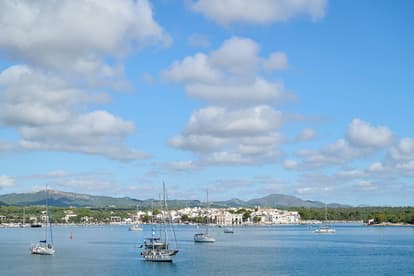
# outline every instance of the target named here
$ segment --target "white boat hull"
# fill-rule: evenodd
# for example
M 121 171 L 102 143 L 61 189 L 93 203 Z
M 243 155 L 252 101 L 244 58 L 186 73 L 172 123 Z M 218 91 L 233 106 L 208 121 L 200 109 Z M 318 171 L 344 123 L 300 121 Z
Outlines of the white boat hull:
M 143 228 L 137 225 L 132 225 L 134 226 L 129 227 L 129 231 L 142 231 L 143 229 Z
M 173 256 L 175 256 L 178 252 L 178 250 L 155 250 L 149 249 L 151 250 L 146 250 L 141 253 L 145 261 L 158 262 L 172 262 L 173 260 Z
M 315 230 L 314 229 L 314 233 L 323 234 L 331 234 L 336 232 L 336 230 L 332 228 L 325 227 L 321 227 L 319 228 Z
M 194 242 L 211 243 L 213 243 L 217 240 L 214 237 L 206 235 L 207 234 L 195 234 L 194 237 Z
M 32 246 L 30 250 L 31 250 L 31 254 L 40 255 L 54 255 L 55 251 L 55 250 L 52 246 L 50 247 L 45 247 L 38 245 L 34 246 Z

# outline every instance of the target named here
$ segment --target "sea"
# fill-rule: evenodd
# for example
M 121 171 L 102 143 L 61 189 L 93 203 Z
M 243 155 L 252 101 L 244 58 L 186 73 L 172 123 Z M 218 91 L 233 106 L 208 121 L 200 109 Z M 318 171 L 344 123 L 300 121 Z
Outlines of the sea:
M 75 225 L 55 226 L 53 230 L 56 252 L 54 256 L 42 256 L 30 255 L 29 246 L 44 237 L 44 228 L 0 228 L 0 275 L 138 275 L 414 275 L 414 227 L 394 227 L 388 226 L 372 227 L 356 224 L 336 224 L 336 234 L 317 234 L 312 231 L 317 226 L 299 225 L 257 226 L 246 226 L 234 227 L 234 234 L 224 233 L 221 227 L 210 227 L 208 232 L 216 237 L 216 243 L 202 244 L 193 242 L 193 235 L 197 230 L 195 225 L 175 225 L 175 232 L 179 252 L 172 263 L 150 263 L 142 260 L 139 247 L 145 237 L 151 237 L 153 225 L 144 225 L 144 231 L 128 231 L 128 225 L 73 226 Z

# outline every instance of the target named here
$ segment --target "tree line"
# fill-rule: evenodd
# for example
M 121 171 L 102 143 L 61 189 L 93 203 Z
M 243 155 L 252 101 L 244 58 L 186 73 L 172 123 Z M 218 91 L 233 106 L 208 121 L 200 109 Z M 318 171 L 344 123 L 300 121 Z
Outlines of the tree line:
M 373 219 L 375 223 L 399 223 L 414 224 L 414 207 L 354 207 L 350 208 L 327 208 L 327 220 L 348 221 L 362 221 L 367 222 Z M 298 211 L 302 220 L 325 220 L 325 208 L 290 208 L 291 211 Z

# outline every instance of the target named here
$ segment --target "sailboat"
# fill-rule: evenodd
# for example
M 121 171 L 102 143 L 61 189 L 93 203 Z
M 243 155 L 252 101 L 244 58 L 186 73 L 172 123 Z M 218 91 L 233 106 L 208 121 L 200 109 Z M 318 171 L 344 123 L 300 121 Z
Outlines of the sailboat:
M 131 231 L 141 231 L 144 229 L 137 223 L 132 225 L 131 225 L 128 230 Z M 137 215 L 138 213 L 138 204 L 137 206 Z
M 172 262 L 174 257 L 179 251 L 177 247 L 175 232 L 172 222 L 172 218 L 167 205 L 167 197 L 165 188 L 165 184 L 163 182 L 163 199 L 161 211 L 162 217 L 160 224 L 160 234 L 157 238 L 155 234 L 155 229 L 152 230 L 152 237 L 144 240 L 143 250 L 141 254 L 145 261 L 158 262 Z M 166 221 L 168 221 L 169 228 L 173 234 L 175 245 L 174 249 L 170 248 L 168 241 L 167 225 Z M 168 216 L 168 219 L 165 218 L 165 212 Z
M 55 251 L 55 249 L 53 243 L 52 227 L 50 221 L 49 217 L 48 200 L 48 195 L 47 186 L 45 190 L 46 196 L 46 219 L 45 236 L 44 240 L 39 241 L 36 245 L 32 245 L 30 249 L 31 253 L 31 254 L 44 255 L 54 255 Z
M 336 231 L 335 229 L 331 227 L 327 224 L 326 225 L 327 217 L 327 206 L 325 203 L 325 218 L 324 223 L 322 223 L 315 231 L 314 229 L 314 233 L 323 234 L 328 234 L 335 233 Z
M 230 228 L 231 227 L 226 227 L 226 229 L 225 227 L 223 231 L 224 233 L 228 233 L 233 234 L 234 232 L 234 231 L 232 227 Z
M 213 236 L 209 235 L 208 228 L 208 216 L 207 214 L 207 219 L 206 228 L 205 232 L 200 232 L 195 234 L 194 237 L 194 242 L 209 243 L 214 243 L 216 240 Z M 207 189 L 207 211 L 209 210 L 208 191 Z

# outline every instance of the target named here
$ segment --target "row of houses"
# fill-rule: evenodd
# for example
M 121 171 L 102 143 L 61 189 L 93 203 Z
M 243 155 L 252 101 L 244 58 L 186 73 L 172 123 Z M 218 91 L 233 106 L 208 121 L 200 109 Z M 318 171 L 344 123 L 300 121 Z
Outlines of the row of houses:
M 236 213 L 240 209 L 234 208 L 209 208 L 209 209 L 197 207 L 187 208 L 176 210 L 171 210 L 169 216 L 165 213 L 159 213 L 153 216 L 152 211 L 138 211 L 127 218 L 122 219 L 120 216 L 114 216 L 110 218 L 110 222 L 115 224 L 126 223 L 141 223 L 143 217 L 148 216 L 152 217 L 154 222 L 161 220 L 165 218 L 171 219 L 175 223 L 180 223 L 185 222 L 183 219 L 184 217 L 191 221 L 199 217 L 207 218 L 208 223 L 220 225 L 235 225 L 259 223 L 264 224 L 296 224 L 300 223 L 300 216 L 298 212 L 282 210 L 271 208 L 263 208 L 257 207 L 253 209 L 244 209 L 251 214 L 247 217 L 243 218 L 243 213 Z
M 271 208 L 262 208 L 258 207 L 250 209 L 245 209 L 241 210 L 237 208 L 208 208 L 194 207 L 192 208 L 185 208 L 177 210 L 171 210 L 169 214 L 165 213 L 158 213 L 154 215 L 152 211 L 139 211 L 130 213 L 129 217 L 111 216 L 105 219 L 104 223 L 120 224 L 142 223 L 145 218 L 151 218 L 152 222 L 156 222 L 166 218 L 170 219 L 175 223 L 183 223 L 189 221 L 196 221 L 200 218 L 207 219 L 208 223 L 220 225 L 235 225 L 259 223 L 262 224 L 296 224 L 300 223 L 300 216 L 298 212 L 282 210 Z M 73 210 L 65 210 L 61 221 L 68 223 L 72 222 L 77 215 Z M 98 222 L 94 217 L 83 216 L 78 220 L 82 223 L 94 223 Z M 43 211 L 40 218 L 42 223 L 46 222 L 47 218 L 47 212 Z M 29 217 L 27 221 L 33 223 L 37 222 L 37 217 Z M 6 221 L 6 216 L 0 216 L 0 224 Z

